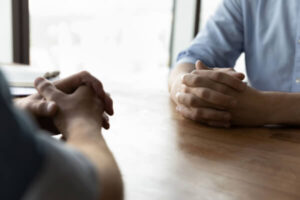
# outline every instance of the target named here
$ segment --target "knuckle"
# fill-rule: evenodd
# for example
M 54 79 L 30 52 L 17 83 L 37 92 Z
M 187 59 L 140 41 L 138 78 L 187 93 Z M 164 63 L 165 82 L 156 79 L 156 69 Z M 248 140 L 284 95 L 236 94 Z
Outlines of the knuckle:
M 191 81 L 190 81 L 192 85 L 196 85 L 197 83 L 197 78 L 198 77 L 194 76 L 192 78 L 191 76 Z
M 191 74 L 196 75 L 198 74 L 198 70 L 193 70 L 191 73 Z
M 211 95 L 209 90 L 207 89 L 203 89 L 201 90 L 200 90 L 199 94 L 200 98 L 205 99 L 209 99 Z
M 182 92 L 184 93 L 188 93 L 189 92 L 189 88 L 185 85 L 182 85 Z
M 41 111 L 46 107 L 46 103 L 44 102 L 37 104 L 37 110 Z
M 181 76 L 182 82 L 184 83 L 188 82 L 186 81 L 189 80 L 190 75 L 189 74 L 185 74 Z
M 196 111 L 192 113 L 192 116 L 194 120 L 199 120 L 203 119 L 204 113 L 202 109 L 196 109 L 198 110 L 194 110 Z
M 212 73 L 214 74 L 212 75 L 215 80 L 220 80 L 221 79 L 223 74 L 220 72 L 214 72 L 216 73 Z
M 229 92 L 227 87 L 221 86 L 222 85 L 218 86 L 217 90 L 222 93 L 225 94 L 227 94 Z
M 185 99 L 187 105 L 191 105 L 192 101 L 193 101 L 191 96 L 186 96 Z
M 222 97 L 216 94 L 214 94 L 210 96 L 211 97 L 206 100 L 210 100 L 208 101 L 214 104 L 219 105 L 221 104 L 222 105 L 223 104 L 222 99 Z
M 184 99 L 183 95 L 179 94 L 177 94 L 176 97 L 177 101 L 182 104 L 184 104 Z
M 81 72 L 81 75 L 87 77 L 92 75 L 87 71 L 85 70 Z
M 188 103 L 187 101 L 188 105 L 192 106 L 196 106 L 197 102 L 197 100 L 194 96 L 190 96 L 188 99 Z
M 197 84 L 197 86 L 201 85 L 202 81 L 202 78 L 199 76 L 194 76 L 192 80 L 192 84 L 196 86 Z
M 42 91 L 43 91 L 51 86 L 51 83 L 49 82 L 43 81 L 45 82 L 43 82 L 39 85 L 39 89 Z

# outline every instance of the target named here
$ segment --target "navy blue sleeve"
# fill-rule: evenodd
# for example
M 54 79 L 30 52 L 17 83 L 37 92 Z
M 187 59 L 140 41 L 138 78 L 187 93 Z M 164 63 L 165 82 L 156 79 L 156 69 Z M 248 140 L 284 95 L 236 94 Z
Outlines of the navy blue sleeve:
M 13 106 L 8 87 L 1 72 L 0 73 L 0 124 L 1 122 L 0 131 L 0 186 L 1 190 L 0 195 L 0 199 L 6 199 L 13 200 L 21 199 L 31 183 L 39 173 L 43 165 L 44 155 L 43 148 L 39 147 L 34 135 L 36 129 L 27 116 L 22 113 L 17 111 Z

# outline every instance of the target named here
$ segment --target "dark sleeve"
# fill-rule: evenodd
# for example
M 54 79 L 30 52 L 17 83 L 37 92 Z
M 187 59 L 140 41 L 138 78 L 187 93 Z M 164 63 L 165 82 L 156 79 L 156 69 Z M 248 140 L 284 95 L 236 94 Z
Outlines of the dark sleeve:
M 98 178 L 98 174 L 93 164 L 81 153 L 60 141 L 50 137 L 49 134 L 40 133 L 36 135 L 40 144 L 42 144 L 46 151 L 45 164 L 40 174 L 32 184 L 24 196 L 22 200 L 93 200 L 99 199 L 100 193 L 100 184 Z
M 86 157 L 79 152 L 56 140 L 38 130 L 31 121 L 30 117 L 19 111 L 14 108 L 11 99 L 7 86 L 0 71 L 0 118 L 1 122 L 0 147 L 0 200 L 60 200 L 94 200 L 99 198 L 99 188 L 98 175 L 94 166 Z
M 0 186 L 1 190 L 0 195 L 0 199 L 8 199 L 10 200 L 19 199 L 23 196 L 29 185 L 35 178 L 42 168 L 44 159 L 44 151 L 38 144 L 33 134 L 32 133 L 36 131 L 36 129 L 29 119 L 21 113 L 14 109 L 11 99 L 8 87 L 1 72 L 0 73 L 0 120 L 1 124 L 0 131 L 1 129 L 0 138 Z

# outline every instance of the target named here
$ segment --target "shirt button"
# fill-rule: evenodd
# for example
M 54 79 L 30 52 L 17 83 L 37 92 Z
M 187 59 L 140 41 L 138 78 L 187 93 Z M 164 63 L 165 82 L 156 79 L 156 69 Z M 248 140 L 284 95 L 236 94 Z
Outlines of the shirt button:
M 300 78 L 297 78 L 296 81 L 297 84 L 300 84 Z
M 300 40 L 298 40 L 298 43 L 300 43 Z

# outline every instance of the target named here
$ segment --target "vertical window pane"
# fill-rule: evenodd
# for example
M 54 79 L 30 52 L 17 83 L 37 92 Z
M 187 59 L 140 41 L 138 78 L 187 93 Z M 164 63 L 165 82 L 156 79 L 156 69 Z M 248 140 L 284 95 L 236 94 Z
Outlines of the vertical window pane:
M 9 63 L 13 61 L 13 52 L 12 45 L 13 47 L 12 36 L 12 7 L 11 0 L 1 0 L 0 3 L 0 25 L 1 29 L 0 34 L 0 62 L 2 62 Z
M 52 67 L 65 70 L 78 71 L 83 66 L 100 69 L 105 68 L 116 68 L 119 70 L 128 70 L 128 68 L 137 70 L 146 69 L 152 69 L 156 67 L 166 67 L 168 62 L 172 12 L 172 0 L 127 0 L 125 1 L 115 0 L 30 0 L 31 26 L 31 61 L 33 65 Z

